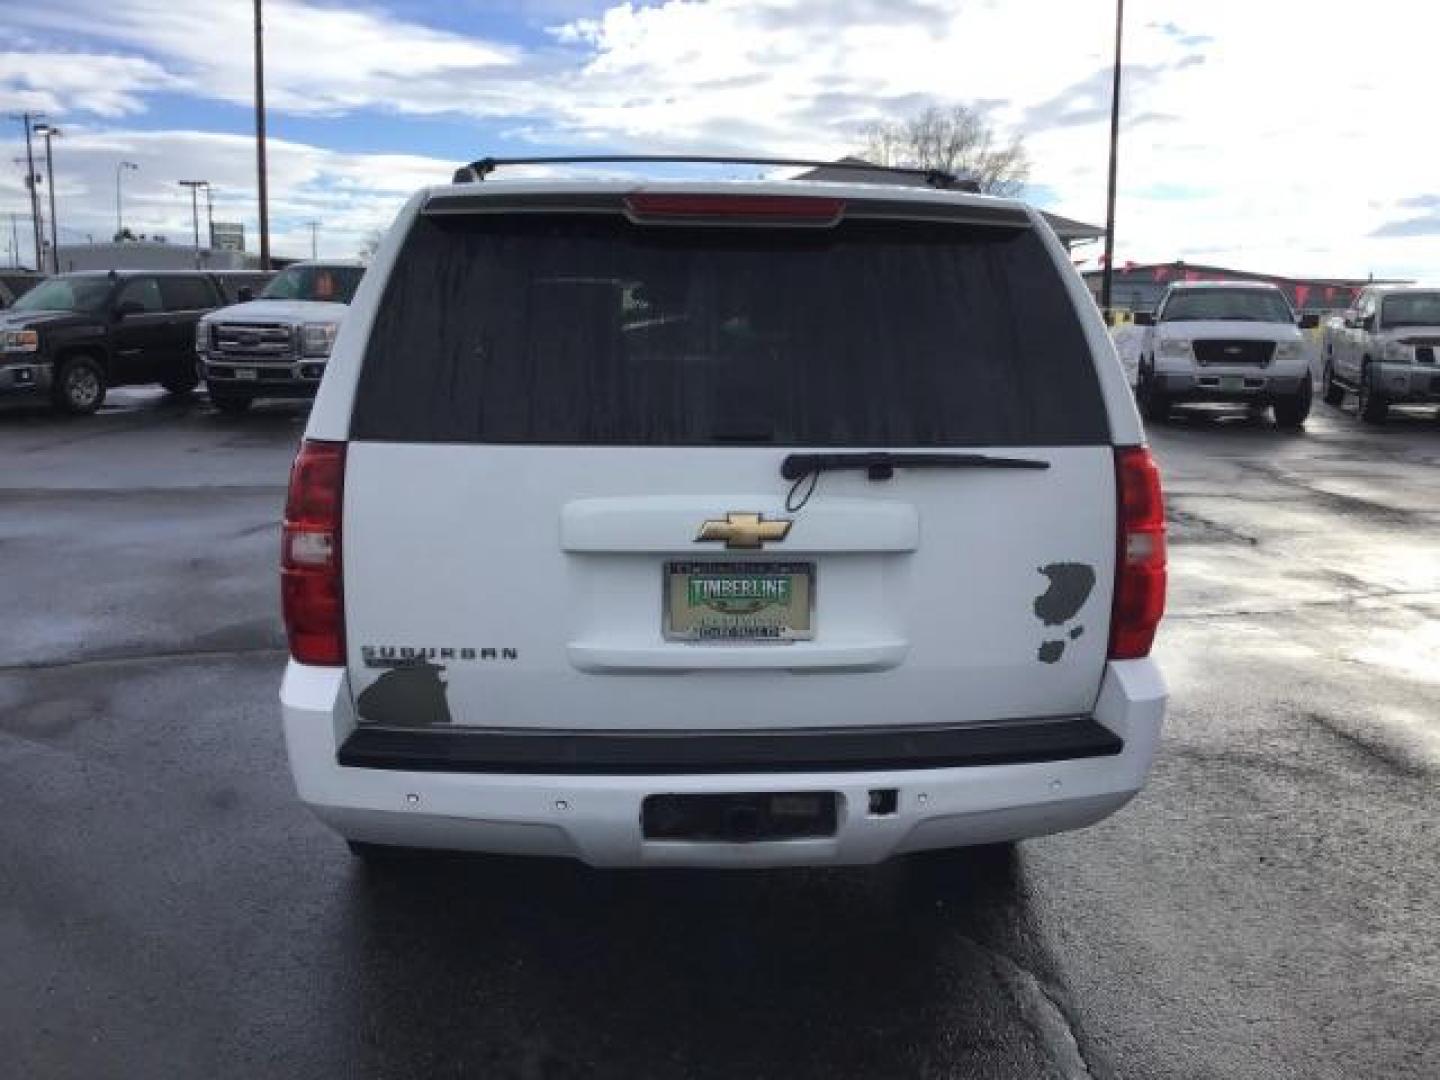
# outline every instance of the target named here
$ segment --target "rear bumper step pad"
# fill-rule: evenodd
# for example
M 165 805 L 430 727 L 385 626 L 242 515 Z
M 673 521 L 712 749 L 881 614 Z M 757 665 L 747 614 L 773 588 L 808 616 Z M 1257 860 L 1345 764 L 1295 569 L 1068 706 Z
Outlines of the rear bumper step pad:
M 1123 750 L 1123 740 L 1091 717 L 1075 717 L 975 725 L 770 731 L 529 731 L 482 729 L 357 728 L 338 749 L 337 762 L 343 767 L 432 772 L 626 775 L 706 773 L 816 772 L 946 768 L 1034 763 L 1117 755 Z

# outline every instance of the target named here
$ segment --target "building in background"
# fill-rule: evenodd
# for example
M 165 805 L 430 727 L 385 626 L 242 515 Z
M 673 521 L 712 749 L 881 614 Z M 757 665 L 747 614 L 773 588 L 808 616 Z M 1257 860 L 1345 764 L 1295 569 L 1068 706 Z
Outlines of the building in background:
M 1318 312 L 1347 310 L 1360 289 L 1373 284 L 1409 284 L 1405 281 L 1350 278 L 1298 278 L 1176 261 L 1162 264 L 1143 264 L 1127 263 L 1114 267 L 1111 301 L 1114 308 L 1132 311 L 1153 311 L 1167 287 L 1174 282 L 1230 280 L 1273 283 L 1284 291 L 1297 311 Z M 1098 302 L 1104 270 L 1097 269 L 1083 273 L 1087 285 Z

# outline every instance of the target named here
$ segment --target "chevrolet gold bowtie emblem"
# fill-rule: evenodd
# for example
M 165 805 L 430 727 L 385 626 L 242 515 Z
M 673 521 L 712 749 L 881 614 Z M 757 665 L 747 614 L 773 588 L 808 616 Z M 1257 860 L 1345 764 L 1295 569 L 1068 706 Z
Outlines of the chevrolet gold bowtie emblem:
M 703 522 L 695 542 L 723 542 L 728 549 L 756 549 L 768 542 L 778 542 L 784 540 L 793 524 L 790 520 L 765 521 L 760 513 L 731 513 L 723 520 L 708 520 Z

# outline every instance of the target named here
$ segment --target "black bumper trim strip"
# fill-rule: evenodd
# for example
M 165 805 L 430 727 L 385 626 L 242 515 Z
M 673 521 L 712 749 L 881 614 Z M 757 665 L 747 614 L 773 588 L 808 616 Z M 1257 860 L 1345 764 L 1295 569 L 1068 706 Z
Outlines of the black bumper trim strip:
M 1091 717 L 1077 717 L 976 725 L 772 731 L 528 731 L 495 729 L 359 727 L 342 744 L 336 758 L 343 767 L 426 772 L 618 775 L 709 773 L 766 773 L 946 768 L 1045 762 L 1116 755 L 1123 750 L 1123 740 Z

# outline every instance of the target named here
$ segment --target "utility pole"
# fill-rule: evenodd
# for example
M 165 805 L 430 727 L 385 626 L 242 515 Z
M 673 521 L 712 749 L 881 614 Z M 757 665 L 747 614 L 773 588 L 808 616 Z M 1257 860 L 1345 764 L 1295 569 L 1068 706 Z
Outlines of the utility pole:
M 207 218 L 208 246 L 213 252 L 215 245 L 213 223 L 212 185 L 207 183 L 205 187 L 207 207 Z
M 58 241 L 58 220 L 56 208 L 56 186 L 52 152 L 52 138 L 61 134 L 60 130 L 47 123 L 39 123 L 34 126 L 35 133 L 41 135 L 45 141 L 46 175 L 49 193 L 50 210 L 51 256 L 53 273 L 58 275 L 61 271 Z
M 202 180 L 181 180 L 177 182 L 180 186 L 189 187 L 192 198 L 192 222 L 195 265 L 198 269 L 201 265 L 201 259 L 198 226 L 198 189 L 202 187 L 208 188 L 208 181 Z
M 1115 54 L 1113 76 L 1109 155 L 1109 165 L 1104 263 L 1102 281 L 1101 307 L 1109 320 L 1112 293 L 1119 125 L 1121 90 L 1121 72 L 1123 13 L 1124 0 L 1116 0 Z
M 30 195 L 32 224 L 34 236 L 35 266 L 36 271 L 43 271 L 42 246 L 43 228 L 41 220 L 38 192 L 36 190 L 36 178 L 31 137 L 32 123 L 42 118 L 44 113 L 32 113 L 27 111 L 17 115 L 12 113 L 10 118 L 21 120 L 25 131 L 26 159 L 27 168 L 26 185 Z
M 254 0 L 254 54 L 256 141 L 258 184 L 258 212 L 260 236 L 260 268 L 265 271 L 271 270 L 269 238 L 265 111 L 264 92 L 262 0 Z
M 18 269 L 19 265 L 19 251 L 17 214 L 13 212 L 9 213 L 11 228 L 11 262 L 12 268 Z
M 314 260 L 318 258 L 318 232 L 319 222 L 315 220 L 311 220 L 307 222 L 311 232 L 311 259 Z

